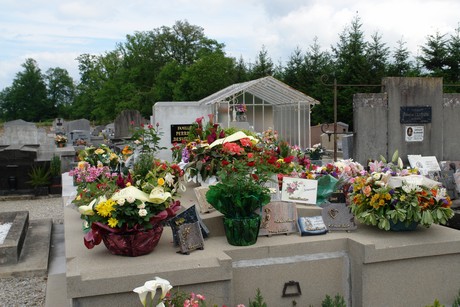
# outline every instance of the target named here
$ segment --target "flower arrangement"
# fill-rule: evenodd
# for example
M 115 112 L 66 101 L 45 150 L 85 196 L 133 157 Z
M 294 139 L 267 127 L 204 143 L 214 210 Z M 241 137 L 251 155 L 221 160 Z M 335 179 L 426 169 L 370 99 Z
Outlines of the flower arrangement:
M 86 205 L 96 198 L 114 190 L 114 185 L 110 183 L 116 176 L 116 174 L 112 174 L 108 166 L 93 166 L 84 161 L 80 161 L 77 165 L 77 167 L 69 171 L 69 175 L 74 177 L 74 180 L 77 185 L 77 195 L 72 203 L 78 207 L 84 205 Z
M 415 169 L 403 169 L 402 161 L 394 155 L 391 163 L 380 161 L 371 161 L 368 166 L 369 170 L 352 180 L 349 197 L 351 210 L 358 220 L 364 224 L 376 226 L 381 229 L 390 230 L 391 226 L 399 222 L 403 222 L 406 226 L 420 224 L 428 228 L 432 223 L 445 224 L 454 214 L 451 208 L 451 201 L 444 188 L 437 182 L 417 174 Z
M 183 172 L 177 165 L 154 159 L 149 160 L 142 158 L 139 163 L 143 163 L 142 167 L 136 164 L 133 170 L 126 176 L 119 174 L 113 176 L 108 180 L 101 181 L 82 187 L 82 193 L 77 195 L 76 202 L 80 202 L 79 211 L 91 230 L 85 235 L 85 244 L 89 249 L 101 242 L 101 232 L 107 231 L 113 233 L 132 233 L 151 229 L 161 221 L 174 215 L 180 207 L 180 202 L 173 199 L 181 187 L 180 182 Z M 86 206 L 80 203 L 86 201 Z
M 262 154 L 255 152 L 245 153 L 239 145 L 234 143 L 223 143 L 223 151 L 230 151 L 241 156 L 241 159 L 223 159 L 220 171 L 218 172 L 219 180 L 215 185 L 211 185 L 206 195 L 206 199 L 217 210 L 227 217 L 236 218 L 241 218 L 253 216 L 255 210 L 267 204 L 270 200 L 270 190 L 264 185 L 270 178 L 272 173 L 273 167 L 265 158 Z
M 66 144 L 68 140 L 66 136 L 62 134 L 56 134 L 55 139 L 54 137 L 55 144 L 59 145 L 60 144 Z
M 261 149 L 256 146 L 257 141 L 253 136 L 247 136 L 243 131 L 239 131 L 229 136 L 218 139 L 209 144 L 207 142 L 191 144 L 187 151 L 188 155 L 188 162 L 184 167 L 184 168 L 189 179 L 198 182 L 205 182 L 211 178 L 215 177 L 221 168 L 223 160 L 231 161 L 235 159 L 239 159 L 243 157 L 243 153 L 258 151 Z
M 321 160 L 321 159 L 326 152 L 324 148 L 320 145 L 322 144 L 316 144 L 311 148 L 306 149 L 306 152 L 309 156 L 311 160 Z
M 197 162 L 200 160 L 205 159 L 209 161 L 205 153 L 207 146 L 219 138 L 225 138 L 225 131 L 219 125 L 214 123 L 214 114 L 208 114 L 208 119 L 207 123 L 203 123 L 204 120 L 204 116 L 198 117 L 191 126 L 187 136 L 187 140 L 179 144 L 175 143 L 171 149 L 173 158 L 176 163 L 180 162 L 184 164 L 191 162 Z M 213 167 L 207 167 L 211 174 L 213 171 Z M 199 164 L 198 168 L 202 168 Z M 197 174 L 193 174 L 194 177 Z M 206 174 L 202 174 L 206 176 Z
M 98 166 L 96 167 L 107 166 L 112 169 L 116 169 L 122 161 L 121 157 L 117 154 L 108 146 L 104 144 L 101 144 L 97 147 L 91 146 L 86 148 L 79 151 L 78 154 L 79 161 L 83 161 L 88 163 L 92 166 Z
M 247 108 L 245 104 L 236 104 L 234 107 L 236 112 L 237 112 L 238 115 L 241 115 L 246 113 L 247 112 Z

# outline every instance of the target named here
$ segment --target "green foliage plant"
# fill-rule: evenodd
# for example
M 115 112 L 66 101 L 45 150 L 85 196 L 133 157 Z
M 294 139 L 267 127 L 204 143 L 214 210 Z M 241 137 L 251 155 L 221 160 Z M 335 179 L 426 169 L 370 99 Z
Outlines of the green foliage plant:
M 272 174 L 272 167 L 268 162 L 265 157 L 257 152 L 241 153 L 242 150 L 237 143 L 224 143 L 223 148 L 223 152 L 240 152 L 241 156 L 239 159 L 228 159 L 224 158 L 221 162 L 221 168 L 217 174 L 219 179 L 218 183 L 210 186 L 210 188 L 206 195 L 207 200 L 217 210 L 227 217 L 236 218 L 252 217 L 255 210 L 269 203 L 270 199 L 270 191 L 264 184 L 269 181 Z
M 50 161 L 50 173 L 52 177 L 56 177 L 61 175 L 61 160 L 59 156 L 55 155 L 54 154 Z
M 43 166 L 37 165 L 32 167 L 31 171 L 29 173 L 30 181 L 27 181 L 34 187 L 38 187 L 45 186 L 49 185 L 50 181 L 50 172 Z
M 453 301 L 452 307 L 460 307 L 460 289 L 456 297 L 455 298 L 454 303 Z
M 325 299 L 322 302 L 321 306 L 324 307 L 347 307 L 347 304 L 346 304 L 344 299 L 342 295 L 336 294 L 336 295 L 333 300 L 329 295 L 326 295 Z
M 431 305 L 427 305 L 424 307 L 445 307 L 445 305 L 441 304 L 438 299 L 435 299 L 434 303 Z
M 135 148 L 139 150 L 142 153 L 148 153 L 153 155 L 158 151 L 167 148 L 159 146 L 159 143 L 163 134 L 163 133 L 159 131 L 159 124 L 157 123 L 155 127 L 151 124 L 145 125 L 143 124 L 139 127 L 133 127 L 132 139 Z
M 249 300 L 249 304 L 248 307 L 267 307 L 267 305 L 264 301 L 263 297 L 259 288 L 257 288 L 257 292 L 255 297 L 254 300 L 255 301 Z

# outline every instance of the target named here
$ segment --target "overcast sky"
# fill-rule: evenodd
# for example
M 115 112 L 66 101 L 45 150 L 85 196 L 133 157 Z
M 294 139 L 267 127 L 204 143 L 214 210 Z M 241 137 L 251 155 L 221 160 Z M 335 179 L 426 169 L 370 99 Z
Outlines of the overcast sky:
M 44 74 L 49 67 L 59 67 L 67 69 L 74 79 L 79 79 L 76 57 L 83 53 L 100 54 L 115 49 L 116 43 L 123 43 L 127 34 L 132 34 L 137 31 L 147 31 L 164 26 L 172 27 L 177 20 L 187 20 L 190 24 L 202 27 L 206 36 L 226 45 L 225 50 L 227 55 L 253 62 L 263 45 L 274 62 L 285 62 L 297 46 L 306 51 L 316 36 L 322 49 L 328 50 L 339 41 L 338 36 L 349 25 L 356 13 L 361 20 L 367 41 L 376 30 L 381 34 L 384 42 L 393 49 L 399 39 L 405 41 L 412 55 L 416 55 L 420 46 L 425 44 L 427 35 L 433 35 L 438 31 L 442 34 L 452 35 L 460 22 L 460 1 L 456 0 L 270 0 L 93 0 L 29 0 L 25 1 L 11 0 L 0 0 L 0 90 L 11 85 L 16 73 L 23 70 L 21 66 L 27 58 L 35 59 Z

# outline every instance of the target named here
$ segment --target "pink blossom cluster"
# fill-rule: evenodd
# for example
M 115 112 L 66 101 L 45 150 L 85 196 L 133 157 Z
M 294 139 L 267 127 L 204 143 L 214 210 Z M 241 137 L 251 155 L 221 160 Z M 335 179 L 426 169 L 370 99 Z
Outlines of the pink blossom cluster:
M 93 182 L 102 176 L 109 178 L 113 177 L 108 166 L 92 166 L 87 162 L 80 162 L 78 166 L 69 172 L 69 176 L 74 176 L 77 183 L 87 182 Z

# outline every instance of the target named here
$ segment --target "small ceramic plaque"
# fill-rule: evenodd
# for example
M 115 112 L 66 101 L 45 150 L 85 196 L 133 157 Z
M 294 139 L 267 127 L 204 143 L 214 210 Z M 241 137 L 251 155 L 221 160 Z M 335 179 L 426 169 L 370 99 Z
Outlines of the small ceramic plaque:
M 350 208 L 344 203 L 331 203 L 323 206 L 322 213 L 322 217 L 324 222 L 326 226 L 329 231 L 345 231 L 356 230 L 357 226 L 354 219 L 354 215 L 351 212 Z
M 204 242 L 199 222 L 194 222 L 196 223 L 183 224 L 179 226 L 178 233 L 179 245 L 180 249 L 180 253 L 188 255 L 191 251 L 198 249 L 204 249 Z
M 322 216 L 314 216 L 312 217 L 300 217 L 298 218 L 298 222 L 299 232 L 301 236 L 318 235 L 327 233 L 327 229 L 323 221 Z
M 194 189 L 195 195 L 196 195 L 200 210 L 200 213 L 208 213 L 214 211 L 215 209 L 211 204 L 210 205 L 206 199 L 206 194 L 209 189 L 209 187 L 197 187 L 195 188 Z
M 318 180 L 305 179 L 301 178 L 283 177 L 281 200 L 286 201 L 299 203 L 312 204 L 316 204 L 317 193 L 318 187 Z
M 263 207 L 262 208 L 262 214 L 261 223 L 259 231 L 259 236 L 270 235 L 282 234 L 286 234 L 290 233 L 297 232 L 297 213 L 296 204 L 287 202 L 279 201 L 273 201 Z
M 200 223 L 199 224 L 201 229 L 202 235 L 205 239 L 209 235 L 209 231 L 205 224 L 204 224 L 199 216 L 196 211 L 196 206 L 194 205 L 181 212 L 174 217 L 168 220 L 168 224 L 169 224 L 172 230 L 174 243 L 175 247 L 179 245 L 179 240 L 178 233 L 179 227 L 183 224 L 188 224 L 196 222 Z

